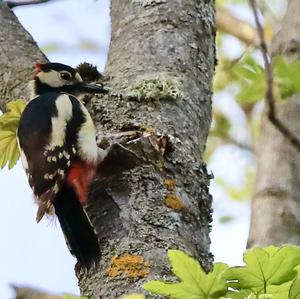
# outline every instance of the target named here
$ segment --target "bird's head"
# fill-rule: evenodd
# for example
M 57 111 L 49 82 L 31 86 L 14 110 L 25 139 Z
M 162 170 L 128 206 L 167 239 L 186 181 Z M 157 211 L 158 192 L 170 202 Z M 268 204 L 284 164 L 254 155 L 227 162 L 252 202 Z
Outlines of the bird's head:
M 73 95 L 77 97 L 83 94 L 92 93 L 108 93 L 108 89 L 101 85 L 91 84 L 85 83 L 78 72 L 70 66 L 58 63 L 48 63 L 42 64 L 38 63 L 35 65 L 35 69 L 33 73 L 32 96 L 40 95 L 44 93 L 56 91 L 57 92 L 65 92 Z

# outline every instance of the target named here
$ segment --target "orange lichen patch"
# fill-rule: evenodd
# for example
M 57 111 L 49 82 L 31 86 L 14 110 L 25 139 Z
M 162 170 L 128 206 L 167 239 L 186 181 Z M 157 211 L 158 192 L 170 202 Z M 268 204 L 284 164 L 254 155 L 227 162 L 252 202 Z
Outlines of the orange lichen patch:
M 107 270 L 106 272 L 108 276 L 113 277 L 124 275 L 131 278 L 140 278 L 145 277 L 149 274 L 150 268 L 150 266 L 148 262 L 144 260 L 143 256 L 136 255 L 124 254 L 124 255 L 112 257 L 110 265 Z
M 172 179 L 168 178 L 164 179 L 163 183 L 166 188 L 171 191 L 173 191 L 176 187 L 176 181 Z
M 165 197 L 165 201 L 164 202 L 166 206 L 176 211 L 178 211 L 182 210 L 184 206 L 181 199 L 177 196 L 174 194 L 169 194 Z

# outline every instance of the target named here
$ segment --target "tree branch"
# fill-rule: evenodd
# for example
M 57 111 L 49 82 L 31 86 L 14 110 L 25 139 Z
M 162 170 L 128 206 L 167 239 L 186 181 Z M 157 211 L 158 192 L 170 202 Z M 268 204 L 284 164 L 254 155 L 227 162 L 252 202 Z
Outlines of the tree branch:
M 250 145 L 246 143 L 240 141 L 232 137 L 227 137 L 223 139 L 225 140 L 224 141 L 229 144 L 231 144 L 243 150 L 245 150 L 253 154 L 255 153 L 254 148 Z
M 272 27 L 273 32 L 275 31 L 274 28 L 274 27 L 278 28 L 277 27 L 280 22 L 280 20 L 272 10 L 268 3 L 267 4 L 266 0 L 260 0 L 257 4 L 260 11 L 264 17 L 264 18 L 268 20 L 268 22 Z
M 258 15 L 257 5 L 255 0 L 249 0 L 254 16 L 259 38 L 260 46 L 263 58 L 265 70 L 266 82 L 266 89 L 265 100 L 267 111 L 267 115 L 269 120 L 300 152 L 300 140 L 293 133 L 289 128 L 285 126 L 277 116 L 275 104 L 275 99 L 273 89 L 273 70 L 272 66 L 271 61 L 268 54 L 268 50 L 265 38 L 264 30 L 260 22 Z
M 15 299 L 63 299 L 63 296 L 61 296 L 50 294 L 46 292 L 29 287 L 18 287 L 14 285 L 12 285 L 12 287 L 15 291 Z
M 22 2 L 16 1 L 4 1 L 8 6 L 8 7 L 12 9 L 13 8 L 20 6 L 32 5 L 41 4 L 53 1 L 54 0 L 30 0 L 32 1 L 28 0 L 30 1 L 20 1 Z
M 259 40 L 255 28 L 243 21 L 232 15 L 228 9 L 221 7 L 217 7 L 216 12 L 216 24 L 218 29 L 237 38 L 241 41 L 248 45 L 256 46 L 254 47 L 259 48 Z

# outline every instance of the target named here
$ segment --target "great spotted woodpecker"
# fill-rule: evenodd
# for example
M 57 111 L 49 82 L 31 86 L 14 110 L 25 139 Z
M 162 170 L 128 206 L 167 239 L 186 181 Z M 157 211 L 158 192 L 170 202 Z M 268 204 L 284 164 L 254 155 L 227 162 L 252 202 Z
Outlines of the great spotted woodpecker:
M 77 97 L 86 93 L 108 93 L 107 89 L 102 86 L 83 83 L 80 74 L 67 65 L 56 63 L 47 63 L 45 64 L 36 64 L 33 76 L 32 87 L 32 97 L 21 116 L 17 137 L 21 154 L 21 160 L 38 205 L 37 222 L 39 222 L 45 214 L 56 214 L 71 252 L 82 266 L 88 267 L 100 256 L 98 241 L 89 218 L 84 209 L 87 202 L 89 187 L 96 173 L 97 164 L 103 160 L 105 153 L 97 148 L 95 127 L 90 115 L 85 106 Z

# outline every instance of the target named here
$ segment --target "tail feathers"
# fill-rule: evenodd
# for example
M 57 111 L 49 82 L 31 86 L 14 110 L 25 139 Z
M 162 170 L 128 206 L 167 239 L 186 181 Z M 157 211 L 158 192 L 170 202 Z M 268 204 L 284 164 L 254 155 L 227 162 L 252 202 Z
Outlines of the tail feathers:
M 53 203 L 55 208 L 55 212 L 58 218 L 68 246 L 70 251 L 77 259 L 80 265 L 86 268 L 89 268 L 96 263 L 97 260 L 100 256 L 100 250 L 96 234 L 94 232 L 93 228 L 87 215 L 77 198 L 74 189 L 69 187 L 63 186 L 59 193 L 57 195 Z

